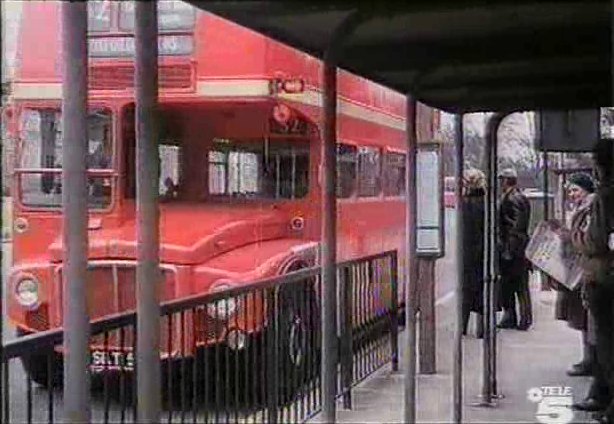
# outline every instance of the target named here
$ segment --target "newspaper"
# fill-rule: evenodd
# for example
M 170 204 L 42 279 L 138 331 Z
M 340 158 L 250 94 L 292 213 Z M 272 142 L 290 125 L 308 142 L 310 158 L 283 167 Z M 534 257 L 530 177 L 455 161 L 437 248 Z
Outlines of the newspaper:
M 526 249 L 525 254 L 528 260 L 535 266 L 570 290 L 575 290 L 581 282 L 583 276 L 582 257 L 579 253 L 565 253 L 563 244 L 562 235 L 569 231 L 552 221 L 544 221 L 537 226 Z

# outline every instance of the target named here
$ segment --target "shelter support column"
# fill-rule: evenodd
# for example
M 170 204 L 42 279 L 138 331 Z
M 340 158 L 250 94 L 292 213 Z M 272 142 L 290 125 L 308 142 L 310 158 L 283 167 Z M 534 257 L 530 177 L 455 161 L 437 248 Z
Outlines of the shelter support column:
M 62 161 L 63 167 L 62 171 L 63 187 L 62 193 L 64 262 L 63 281 L 64 300 L 63 319 L 65 333 L 64 342 L 65 359 L 64 364 L 64 409 L 65 421 L 71 423 L 90 422 L 89 392 L 89 320 L 87 308 L 86 291 L 88 248 L 87 219 L 88 219 L 86 162 L 88 133 L 87 128 L 87 4 L 78 2 L 64 2 L 62 6 L 62 43 L 63 47 L 62 98 L 62 130 L 63 138 Z
M 407 94 L 406 119 L 407 154 L 406 173 L 406 221 L 405 225 L 408 269 L 406 273 L 405 290 L 406 328 L 404 355 L 404 386 L 405 390 L 404 403 L 404 422 L 411 424 L 416 423 L 416 312 L 417 298 L 418 260 L 416 253 L 417 233 L 417 197 L 416 174 L 417 138 L 416 113 L 417 103 L 412 96 Z
M 549 193 L 550 189 L 549 178 L 549 158 L 550 156 L 547 149 L 544 149 L 543 154 L 543 192 L 544 196 L 543 201 L 543 220 L 549 220 L 551 211 L 550 210 L 550 202 Z M 541 285 L 540 289 L 543 291 L 547 291 L 551 289 L 548 277 L 545 273 L 541 273 Z
M 336 312 L 337 297 L 336 292 L 336 208 L 336 115 L 337 111 L 336 96 L 337 73 L 336 64 L 325 60 L 324 67 L 324 138 L 321 151 L 323 172 L 322 219 L 322 332 L 322 369 L 323 401 L 322 410 L 326 422 L 334 422 L 336 417 L 336 407 L 335 403 L 336 391 Z
M 463 300 L 462 291 L 462 278 L 464 271 L 464 226 L 462 197 L 463 191 L 464 151 L 464 139 L 463 118 L 463 114 L 456 115 L 455 130 L 455 141 L 456 165 L 455 169 L 456 185 L 455 191 L 456 207 L 456 233 L 457 281 L 455 293 L 456 303 L 456 316 L 454 334 L 453 388 L 452 393 L 453 397 L 452 402 L 452 421 L 455 423 L 462 423 L 462 366 L 463 362 L 462 339 L 462 304 Z
M 337 281 L 336 277 L 337 247 L 337 230 L 336 226 L 337 208 L 336 183 L 337 172 L 336 167 L 337 66 L 344 41 L 350 36 L 363 19 L 361 14 L 355 11 L 350 14 L 335 30 L 330 39 L 328 47 L 324 55 L 323 78 L 323 140 L 321 153 L 322 181 L 322 220 L 321 224 L 322 242 L 321 252 L 322 280 L 322 365 L 322 414 L 325 422 L 334 423 L 336 419 L 337 363 L 337 323 L 336 316 L 338 304 L 337 299 Z
M 497 245 L 499 236 L 498 235 L 498 210 L 497 206 L 499 197 L 498 184 L 498 130 L 502 122 L 506 115 L 501 114 L 494 117 L 490 137 L 492 147 L 490 160 L 492 200 L 491 209 L 492 216 L 490 229 L 491 245 L 491 279 L 492 283 L 489 288 L 490 304 L 490 330 L 491 334 L 489 339 L 490 343 L 490 392 L 493 399 L 499 399 L 497 379 L 497 349 L 496 312 L 498 308 L 498 296 L 501 286 L 501 278 L 499 268 L 498 252 Z
M 137 185 L 136 199 L 137 229 L 137 338 L 137 421 L 142 422 L 159 422 L 161 398 L 159 337 L 160 326 L 158 288 L 162 280 L 159 264 L 159 215 L 158 192 L 159 166 L 157 115 L 158 101 L 158 81 L 157 2 L 136 1 L 135 17 L 136 70 L 135 75 L 136 101 Z
M 483 321 L 484 329 L 482 367 L 483 367 L 482 380 L 481 400 L 477 406 L 491 407 L 495 405 L 492 400 L 497 398 L 496 355 L 496 312 L 498 301 L 497 288 L 500 284 L 499 279 L 497 251 L 496 247 L 497 241 L 497 150 L 498 138 L 497 134 L 501 123 L 506 115 L 501 113 L 495 113 L 489 119 L 487 126 L 487 143 L 485 153 L 488 187 L 486 197 L 484 240 L 484 281 L 483 302 L 484 306 Z

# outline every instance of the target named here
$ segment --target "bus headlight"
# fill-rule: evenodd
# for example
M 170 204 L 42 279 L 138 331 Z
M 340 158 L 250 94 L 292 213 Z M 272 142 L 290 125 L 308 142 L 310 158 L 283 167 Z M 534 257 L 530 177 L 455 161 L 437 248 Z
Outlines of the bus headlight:
M 210 317 L 216 319 L 227 320 L 237 312 L 237 299 L 231 296 L 230 298 L 222 299 L 211 303 L 207 305 L 207 312 Z M 233 288 L 235 286 L 228 280 L 220 280 L 217 284 L 215 282 L 211 292 L 219 292 Z
M 17 300 L 20 305 L 24 307 L 29 309 L 33 309 L 38 306 L 39 302 L 39 285 L 37 281 L 32 277 L 23 277 L 17 284 L 15 290 L 15 295 Z

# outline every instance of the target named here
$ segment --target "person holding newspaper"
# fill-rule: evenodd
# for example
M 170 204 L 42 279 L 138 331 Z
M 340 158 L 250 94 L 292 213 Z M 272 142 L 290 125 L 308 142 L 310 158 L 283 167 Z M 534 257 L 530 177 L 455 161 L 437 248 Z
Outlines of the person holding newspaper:
M 596 361 L 596 348 L 589 338 L 589 315 L 582 301 L 580 287 L 574 290 L 570 290 L 561 284 L 555 286 L 558 292 L 555 313 L 556 319 L 566 321 L 571 328 L 582 332 L 583 356 L 581 361 L 573 365 L 566 373 L 571 376 L 587 376 L 592 375 L 592 368 Z M 571 242 L 572 238 L 571 234 L 578 234 L 586 230 L 589 220 L 590 209 L 594 198 L 595 186 L 594 182 L 590 175 L 583 173 L 572 174 L 568 180 L 567 191 L 568 198 L 572 205 L 570 230 L 556 229 L 563 235 L 565 254 L 569 256 L 578 252 Z M 557 223 L 551 225 L 561 225 Z
M 593 382 L 586 399 L 572 406 L 576 409 L 591 411 L 600 410 L 595 417 L 600 423 L 614 423 L 614 340 L 614 197 L 613 140 L 601 139 L 594 148 L 594 160 L 599 180 L 599 185 L 592 203 L 587 224 L 581 230 L 571 233 L 571 242 L 574 248 L 578 249 L 585 257 L 584 265 L 583 296 L 594 324 L 597 359 L 593 369 Z

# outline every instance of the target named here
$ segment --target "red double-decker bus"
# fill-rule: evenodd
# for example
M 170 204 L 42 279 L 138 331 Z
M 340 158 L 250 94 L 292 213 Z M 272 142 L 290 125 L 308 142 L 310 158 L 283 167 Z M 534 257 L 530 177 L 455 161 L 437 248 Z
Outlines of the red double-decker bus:
M 164 274 L 162 296 L 165 300 L 225 289 L 315 264 L 320 237 L 321 159 L 321 61 L 179 1 L 159 1 L 159 8 L 160 192 L 160 258 Z M 17 150 L 12 189 L 14 200 L 13 261 L 7 294 L 8 315 L 21 335 L 62 326 L 62 262 L 63 258 L 61 200 L 61 53 L 60 2 L 25 2 L 18 46 L 19 56 L 10 102 L 12 136 Z M 89 1 L 89 154 L 88 158 L 89 248 L 88 307 L 92 319 L 135 308 L 136 231 L 135 208 L 134 45 L 134 2 Z M 400 251 L 399 272 L 404 269 L 405 96 L 346 72 L 340 72 L 338 134 L 338 259 L 345 260 L 393 249 Z M 218 340 L 201 342 L 225 343 L 223 334 Z

